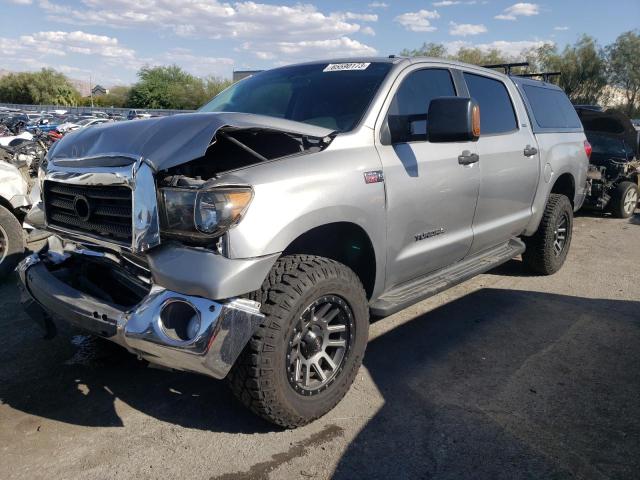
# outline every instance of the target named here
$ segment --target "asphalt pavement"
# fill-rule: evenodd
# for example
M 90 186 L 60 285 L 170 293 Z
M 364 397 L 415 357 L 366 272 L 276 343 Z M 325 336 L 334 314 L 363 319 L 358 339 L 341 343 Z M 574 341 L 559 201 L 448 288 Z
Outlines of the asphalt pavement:
M 199 479 L 381 478 L 492 479 L 547 478 L 640 479 L 640 213 L 631 219 L 620 220 L 594 215 L 578 215 L 567 265 L 553 277 L 528 276 L 518 260 L 373 324 L 364 364 L 348 396 L 329 414 L 305 428 L 283 431 L 252 415 L 235 401 L 225 383 L 200 376 L 150 368 L 117 346 L 85 336 L 44 340 L 38 327 L 21 311 L 14 277 L 0 283 L 0 479 L 68 479 L 178 478 Z

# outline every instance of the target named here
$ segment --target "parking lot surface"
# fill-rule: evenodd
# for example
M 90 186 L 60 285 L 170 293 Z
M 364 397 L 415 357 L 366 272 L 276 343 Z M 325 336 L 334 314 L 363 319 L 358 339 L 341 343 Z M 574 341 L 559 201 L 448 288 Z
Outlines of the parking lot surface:
M 629 479 L 640 478 L 640 214 L 627 221 L 579 214 L 567 265 L 553 277 L 528 276 L 517 260 L 372 325 L 365 363 L 347 397 L 329 414 L 309 426 L 284 432 L 252 415 L 235 401 L 224 383 L 199 376 L 151 368 L 117 347 L 85 336 L 47 340 L 21 310 L 14 278 L 0 283 L 0 479 L 74 478 L 103 479 L 130 478 L 248 479 L 271 478 L 491 478 L 602 478 Z

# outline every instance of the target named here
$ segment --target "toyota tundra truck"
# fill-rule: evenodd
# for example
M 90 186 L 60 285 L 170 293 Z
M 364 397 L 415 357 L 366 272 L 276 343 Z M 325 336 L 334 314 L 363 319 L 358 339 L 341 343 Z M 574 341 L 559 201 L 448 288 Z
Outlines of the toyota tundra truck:
M 103 125 L 73 133 L 54 144 L 38 172 L 42 198 L 29 213 L 28 223 L 51 232 L 47 245 L 18 265 L 25 308 L 50 336 L 71 326 L 113 341 L 150 363 L 227 380 L 240 401 L 266 419 L 288 429 L 303 425 L 327 413 L 344 397 L 362 364 L 370 317 L 384 317 L 522 254 L 523 264 L 537 274 L 551 275 L 563 266 L 572 241 L 573 212 L 584 203 L 589 148 L 579 118 L 564 93 L 554 85 L 465 64 L 436 59 L 388 57 L 313 62 L 273 69 L 240 81 L 218 95 L 196 113 Z

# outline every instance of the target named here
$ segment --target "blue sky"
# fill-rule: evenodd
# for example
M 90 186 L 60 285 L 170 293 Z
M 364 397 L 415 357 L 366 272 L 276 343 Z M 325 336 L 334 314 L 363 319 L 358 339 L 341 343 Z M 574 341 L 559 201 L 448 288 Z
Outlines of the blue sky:
M 208 0 L 0 0 L 0 69 L 15 71 L 53 67 L 76 79 L 93 77 L 94 81 L 107 85 L 132 83 L 141 65 L 176 64 L 199 76 L 211 75 L 229 77 L 234 69 L 261 69 L 304 60 L 342 56 L 386 55 L 427 42 L 441 42 L 454 52 L 461 44 L 483 48 L 497 46 L 512 53 L 546 42 L 553 42 L 561 47 L 576 40 L 581 33 L 593 35 L 602 44 L 611 43 L 621 32 L 640 27 L 640 0 L 576 0 L 535 2 L 520 2 L 495 0 L 375 1 L 245 1 L 229 2 Z

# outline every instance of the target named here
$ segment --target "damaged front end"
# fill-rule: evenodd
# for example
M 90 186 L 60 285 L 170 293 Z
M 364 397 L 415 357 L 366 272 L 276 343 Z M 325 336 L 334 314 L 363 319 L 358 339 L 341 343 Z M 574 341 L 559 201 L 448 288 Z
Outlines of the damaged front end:
M 38 175 L 42 198 L 27 218 L 55 234 L 43 250 L 25 259 L 18 267 L 27 311 L 53 335 L 64 323 L 110 339 L 151 362 L 176 369 L 224 377 L 263 318 L 259 304 L 239 297 L 259 288 L 279 254 L 236 260 L 225 256 L 219 238 L 241 220 L 253 197 L 253 187 L 226 180 L 224 172 L 283 157 L 320 151 L 331 142 L 332 132 L 319 127 L 247 114 L 194 114 L 98 127 L 65 137 L 51 150 Z
M 222 301 L 214 301 L 201 297 L 181 294 L 156 285 L 146 284 L 127 271 L 114 265 L 106 253 L 79 248 L 74 245 L 69 250 L 57 251 L 51 249 L 27 257 L 18 267 L 22 288 L 22 302 L 25 309 L 45 330 L 49 337 L 54 336 L 59 328 L 75 327 L 113 341 L 149 362 L 174 369 L 204 374 L 220 379 L 225 377 L 263 317 L 256 302 L 239 298 Z

